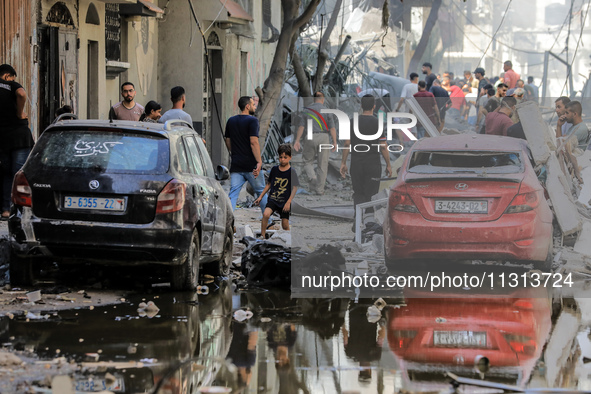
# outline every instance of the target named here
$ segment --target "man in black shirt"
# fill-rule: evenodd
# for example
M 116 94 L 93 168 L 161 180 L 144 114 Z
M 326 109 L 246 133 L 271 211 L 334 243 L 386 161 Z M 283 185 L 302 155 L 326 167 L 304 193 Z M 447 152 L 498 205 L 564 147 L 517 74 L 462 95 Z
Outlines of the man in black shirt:
M 14 68 L 7 64 L 1 64 L 0 69 L 0 134 L 2 138 L 2 144 L 0 144 L 0 161 L 2 165 L 3 186 L 2 211 L 1 217 L 5 221 L 9 216 L 11 189 L 14 176 L 24 164 L 34 143 L 28 124 L 28 118 L 24 111 L 27 98 L 26 92 L 20 84 L 15 82 L 16 72 Z
M 264 175 L 260 174 L 262 163 L 259 141 L 259 123 L 257 118 L 253 116 L 256 109 L 253 98 L 246 96 L 239 98 L 238 105 L 241 113 L 232 117 L 227 121 L 225 132 L 225 142 L 231 156 L 231 186 L 229 194 L 233 210 L 235 209 L 237 200 L 243 185 L 249 181 L 258 197 L 265 187 Z M 263 196 L 260 206 L 263 213 L 267 202 L 267 197 Z
M 426 75 L 425 79 L 426 87 L 426 91 L 429 91 L 432 85 L 434 80 L 438 78 L 437 77 L 432 71 L 432 64 L 428 62 L 425 62 L 422 67 L 422 73 Z
M 430 92 L 434 95 L 440 115 L 440 125 L 438 129 L 440 132 L 443 128 L 445 123 L 445 117 L 447 109 L 451 106 L 451 100 L 447 91 L 441 87 L 441 82 L 437 79 L 433 81 L 433 83 Z
M 353 192 L 353 200 L 355 205 L 370 201 L 372 196 L 378 192 L 380 181 L 373 179 L 381 177 L 381 172 L 382 168 L 380 158 L 380 152 L 386 163 L 386 176 L 391 177 L 392 171 L 386 138 L 383 136 L 379 136 L 379 152 L 373 144 L 376 141 L 368 141 L 360 139 L 353 129 L 354 122 L 351 122 L 352 126 L 351 133 L 351 140 L 345 140 L 340 170 L 341 175 L 344 179 L 347 173 L 347 168 L 346 161 L 351 149 L 351 162 L 350 169 Z M 379 129 L 379 122 L 377 117 L 373 116 L 373 110 L 375 106 L 375 98 L 371 95 L 366 95 L 361 98 L 362 113 L 358 118 L 359 133 L 368 136 L 376 134 Z M 366 151 L 364 145 L 368 145 L 370 149 Z M 355 148 L 358 144 L 362 148 L 355 150 Z

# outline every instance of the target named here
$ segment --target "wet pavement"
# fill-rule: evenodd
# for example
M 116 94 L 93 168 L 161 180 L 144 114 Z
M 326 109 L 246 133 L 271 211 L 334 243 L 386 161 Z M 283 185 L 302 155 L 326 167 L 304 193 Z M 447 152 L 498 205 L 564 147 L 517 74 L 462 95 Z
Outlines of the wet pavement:
M 37 318 L 27 315 L 0 318 L 0 341 L 3 347 L 19 357 L 24 364 L 0 367 L 0 392 L 49 392 L 61 383 L 54 376 L 69 377 L 79 393 L 106 390 L 113 392 L 186 393 L 209 392 L 260 393 L 346 393 L 447 392 L 453 388 L 444 374 L 450 371 L 460 376 L 526 388 L 555 387 L 589 390 L 590 350 L 588 322 L 583 305 L 586 300 L 552 298 L 541 289 L 515 291 L 504 295 L 459 297 L 449 293 L 429 298 L 418 298 L 416 293 L 408 292 L 376 303 L 375 299 L 292 298 L 288 291 L 256 289 L 240 292 L 229 282 L 209 283 L 210 293 L 206 295 L 157 291 L 147 296 L 130 297 L 124 304 L 59 311 Z M 460 391 L 483 391 L 461 385 Z M 144 308 L 150 300 L 158 309 Z

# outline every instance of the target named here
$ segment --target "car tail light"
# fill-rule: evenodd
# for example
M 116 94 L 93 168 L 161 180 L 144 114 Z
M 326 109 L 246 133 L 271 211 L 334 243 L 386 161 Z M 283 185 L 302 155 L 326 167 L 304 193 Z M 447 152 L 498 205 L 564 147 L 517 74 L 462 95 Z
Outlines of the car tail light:
M 394 330 L 393 334 L 395 347 L 398 349 L 403 349 L 407 347 L 411 343 L 415 336 L 416 336 L 417 332 L 412 330 Z
M 163 189 L 158 196 L 156 212 L 157 214 L 174 212 L 181 210 L 184 206 L 186 193 L 186 184 L 183 182 L 173 178 Z
M 14 178 L 12 190 L 12 201 L 15 205 L 27 207 L 32 207 L 32 191 L 26 178 L 23 171 L 19 170 L 16 174 Z
M 530 211 L 536 208 L 539 202 L 539 196 L 537 191 L 532 191 L 534 192 L 530 192 L 516 195 L 510 205 L 506 210 L 505 213 L 518 213 Z
M 406 212 L 411 213 L 417 213 L 419 212 L 417 208 L 413 202 L 408 194 L 400 193 L 401 192 L 392 191 L 389 198 L 389 203 L 390 207 L 394 210 Z
M 532 338 L 526 336 L 520 335 L 508 334 L 503 335 L 513 350 L 517 353 L 522 355 L 531 356 L 536 352 L 537 346 L 535 342 Z

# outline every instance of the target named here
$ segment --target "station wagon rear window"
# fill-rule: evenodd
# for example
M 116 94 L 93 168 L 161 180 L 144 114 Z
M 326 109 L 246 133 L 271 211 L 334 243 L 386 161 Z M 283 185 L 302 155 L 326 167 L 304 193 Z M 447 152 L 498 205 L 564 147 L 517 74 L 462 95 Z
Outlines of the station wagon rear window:
M 501 174 L 522 173 L 524 170 L 524 164 L 519 152 L 461 151 L 455 152 L 451 151 L 414 151 L 409 163 L 408 171 L 412 173 L 423 173 L 428 174 L 432 173 L 443 174 L 461 173 L 492 174 Z
M 125 132 L 91 131 L 59 131 L 46 134 L 40 141 L 41 146 L 36 146 L 35 150 L 40 156 L 42 166 L 63 169 L 90 169 L 110 173 L 126 173 L 163 174 L 168 171 L 169 163 L 169 146 L 168 139 L 162 137 Z

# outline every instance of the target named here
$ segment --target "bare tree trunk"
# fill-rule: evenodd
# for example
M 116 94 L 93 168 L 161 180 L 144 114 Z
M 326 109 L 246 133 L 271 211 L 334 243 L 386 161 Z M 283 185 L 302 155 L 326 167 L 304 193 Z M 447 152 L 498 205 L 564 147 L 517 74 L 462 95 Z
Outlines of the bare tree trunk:
M 300 0 L 281 0 L 283 12 L 283 24 L 276 48 L 276 51 L 270 69 L 269 75 L 265 81 L 262 89 L 258 88 L 256 90 L 260 100 L 255 116 L 259 119 L 260 126 L 259 137 L 262 147 L 266 139 L 267 131 L 278 101 L 280 97 L 284 81 L 285 71 L 288 56 L 294 34 L 299 34 L 299 29 L 311 19 L 321 0 L 311 0 L 302 14 L 298 16 Z
M 319 47 L 318 52 L 318 58 L 316 70 L 316 73 L 313 78 L 313 91 L 316 92 L 322 90 L 324 80 L 323 82 L 324 69 L 328 60 L 328 51 L 326 50 L 326 46 L 338 19 L 340 8 L 341 10 L 342 0 L 336 0 L 334 8 L 327 26 L 326 30 L 321 38 Z
M 442 0 L 433 0 L 430 12 L 428 17 L 420 40 L 415 50 L 408 67 L 409 73 L 414 72 L 419 69 L 419 63 L 427 47 L 430 37 L 431 33 L 438 18 L 438 11 L 442 3 Z
M 311 97 L 311 91 L 310 87 L 309 80 L 301 63 L 301 59 L 295 50 L 291 53 L 292 64 L 294 71 L 298 83 L 299 91 L 299 96 L 304 97 Z

